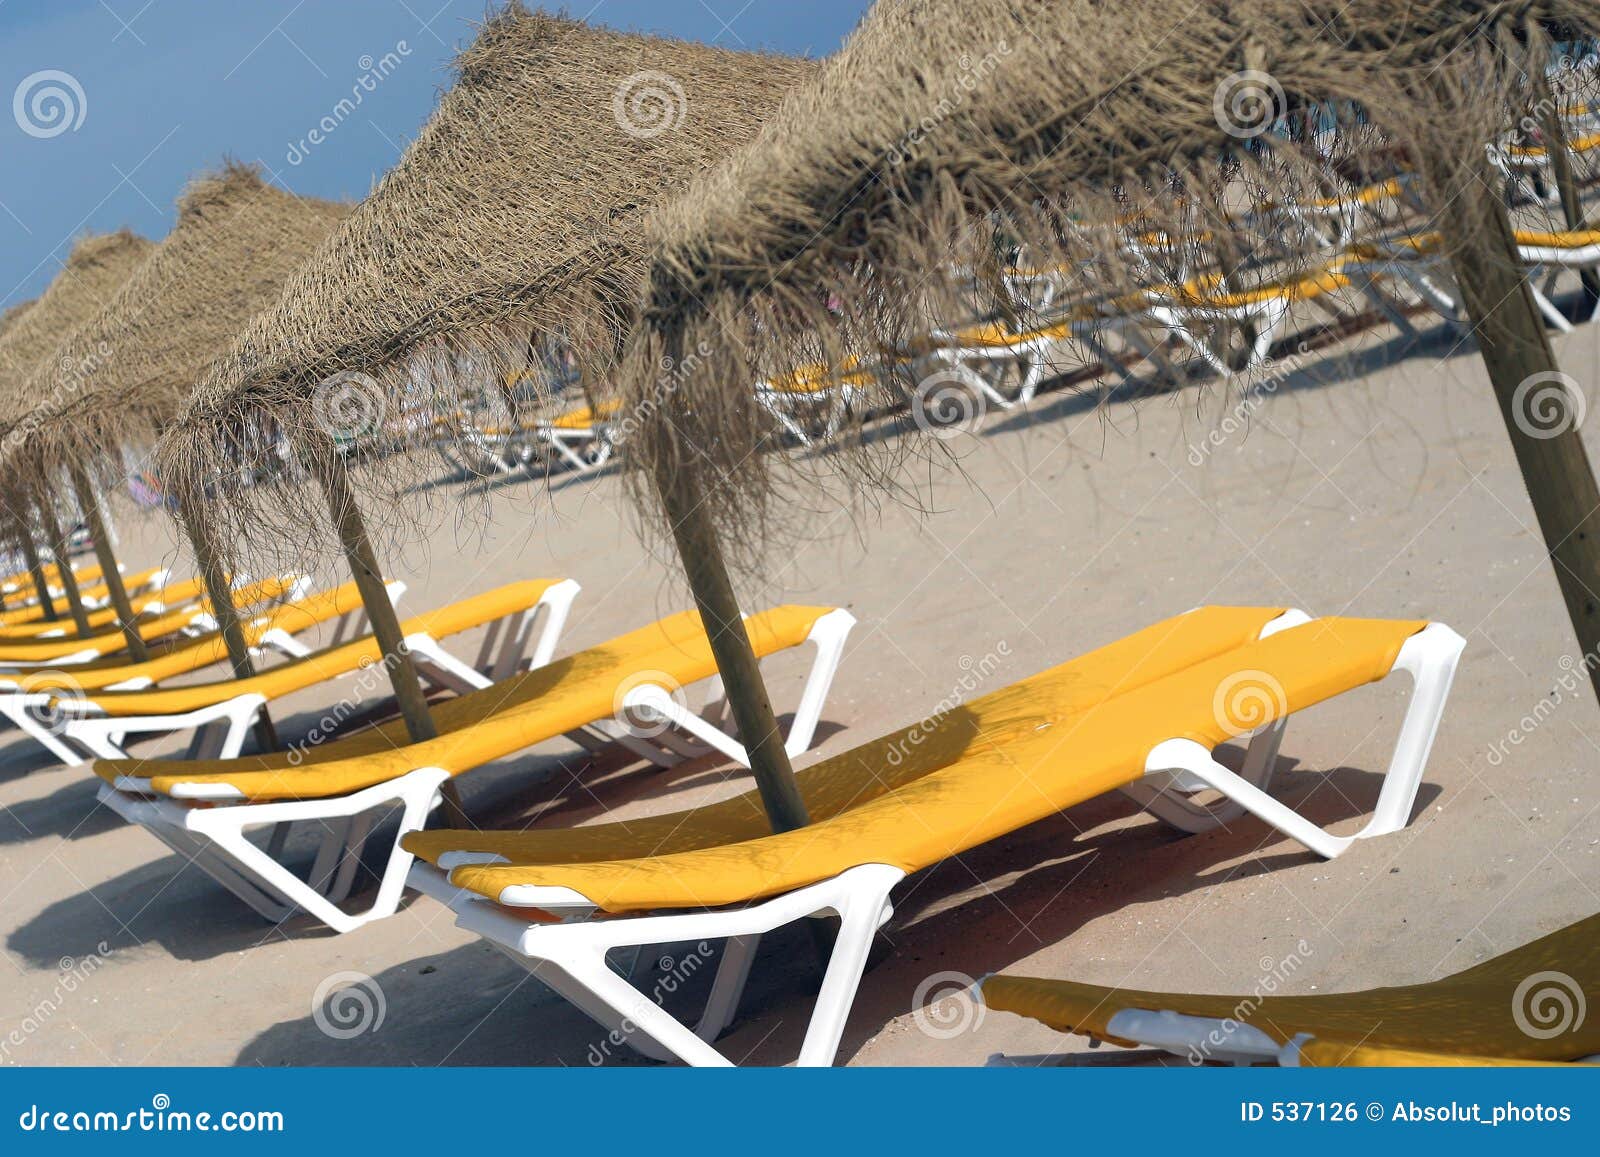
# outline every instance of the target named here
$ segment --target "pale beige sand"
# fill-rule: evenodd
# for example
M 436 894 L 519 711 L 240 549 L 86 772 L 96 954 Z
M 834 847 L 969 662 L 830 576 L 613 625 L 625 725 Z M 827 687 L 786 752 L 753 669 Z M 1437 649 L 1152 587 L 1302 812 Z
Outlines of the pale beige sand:
M 1575 648 L 1493 401 L 1476 360 L 1441 337 L 1397 362 L 1388 349 L 1332 385 L 1293 379 L 1196 467 L 1188 451 L 1233 405 L 1215 392 L 1197 415 L 1197 392 L 1096 411 L 1079 401 L 1047 395 L 1029 417 L 993 417 L 982 437 L 959 444 L 974 487 L 953 478 L 938 487 L 939 513 L 924 523 L 897 509 L 857 534 L 845 517 L 829 522 L 781 575 L 784 598 L 845 604 L 861 619 L 827 710 L 826 752 L 915 719 L 960 686 L 967 663 L 1004 651 L 999 677 L 1020 677 L 1154 620 L 1203 602 L 1285 602 L 1316 612 L 1441 618 L 1469 644 L 1411 827 L 1323 863 L 1249 820 L 1208 836 L 1179 839 L 1111 797 L 1078 808 L 907 882 L 888 935 L 893 951 L 866 976 L 841 1051 L 849 1064 L 976 1064 L 995 1051 L 1028 1053 L 1081 1046 L 1011 1016 L 940 1004 L 957 1031 L 923 1032 L 911 1006 L 928 977 L 1000 970 L 1177 989 L 1249 991 L 1275 970 L 1294 992 L 1416 981 L 1459 969 L 1600 908 L 1600 718 L 1585 686 L 1544 707 Z M 587 1064 L 602 1034 L 423 898 L 388 920 L 340 938 L 300 920 L 269 929 L 207 879 L 96 805 L 87 771 L 49 767 L 11 732 L 0 743 L 0 1057 L 15 1064 Z M 548 500 L 530 483 L 496 487 L 497 519 L 485 538 L 443 527 L 405 561 L 412 609 L 527 575 L 571 575 L 585 586 L 565 645 L 582 646 L 686 604 L 664 566 L 641 551 L 620 508 L 618 479 L 564 480 Z M 1371 800 L 1404 695 L 1390 684 L 1295 719 L 1276 791 L 1341 832 L 1354 829 Z M 807 1016 L 805 936 L 772 945 L 725 1049 L 742 1061 L 776 1063 L 793 1057 Z M 719 776 L 694 768 L 672 776 L 614 775 L 598 796 L 580 784 L 547 822 L 593 817 L 605 803 L 634 810 L 680 805 L 716 789 Z M 347 1040 L 328 1037 L 310 1015 L 317 985 L 344 970 L 375 976 L 386 1005 L 382 1024 Z M 467 779 L 469 805 L 514 796 L 574 750 L 556 743 L 536 758 Z M 1563 363 L 1594 395 L 1600 328 L 1558 342 Z M 166 550 L 163 526 L 126 520 L 129 562 L 144 563 Z M 294 701 L 304 727 L 335 692 Z M 774 682 L 779 702 L 792 702 L 798 676 L 792 665 Z M 1522 740 L 1497 767 L 1487 753 L 1515 732 Z

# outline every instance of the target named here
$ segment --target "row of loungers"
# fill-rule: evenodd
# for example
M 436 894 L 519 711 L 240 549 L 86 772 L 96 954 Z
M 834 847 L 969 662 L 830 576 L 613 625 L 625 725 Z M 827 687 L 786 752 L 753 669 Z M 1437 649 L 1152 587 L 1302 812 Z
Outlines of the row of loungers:
M 1122 791 L 1174 828 L 1198 832 L 1251 814 L 1323 857 L 1407 824 L 1463 641 L 1441 623 L 1310 617 L 1281 607 L 1203 607 L 1156 624 L 1067 663 L 812 765 L 798 774 L 812 824 L 773 836 L 754 792 L 692 811 L 579 828 L 497 832 L 424 829 L 449 778 L 565 735 L 590 747 L 619 742 L 661 767 L 713 748 L 742 763 L 745 752 L 713 706 L 691 711 L 681 689 L 716 682 L 716 665 L 696 614 L 679 614 L 559 660 L 552 656 L 577 584 L 539 579 L 515 584 L 407 621 L 407 639 L 439 685 L 460 693 L 435 705 L 438 738 L 412 744 L 398 721 L 288 752 L 239 756 L 246 724 L 267 700 L 361 668 L 378 654 L 369 636 L 290 658 L 253 679 L 142 691 L 95 690 L 50 701 L 67 714 L 66 739 L 96 753 L 103 802 L 170 845 L 270 920 L 302 910 L 341 932 L 395 912 L 406 884 L 451 906 L 460 925 L 487 938 L 644 1054 L 699 1063 L 727 1063 L 712 1043 L 733 1019 L 761 936 L 817 914 L 836 914 L 841 925 L 798 1059 L 818 1065 L 833 1061 L 875 932 L 891 916 L 890 893 L 905 876 L 1109 791 Z M 1329 834 L 1267 792 L 1289 715 L 1401 670 L 1415 683 L 1375 813 L 1355 835 Z M 810 644 L 816 651 L 785 745 L 796 756 L 809 747 L 854 618 L 840 608 L 778 606 L 746 620 L 761 659 Z M 648 1000 L 606 958 L 616 949 L 697 940 L 725 940 L 704 1014 L 690 1026 Z M 188 760 L 126 758 L 122 744 L 136 731 L 188 729 L 224 721 L 227 740 Z M 347 911 L 359 857 L 380 815 L 398 808 L 401 818 L 368 907 Z M 296 874 L 281 856 L 293 824 L 319 832 L 319 850 L 309 870 Z M 475 663 L 462 663 L 438 645 L 448 635 L 496 623 Z M 1237 773 L 1215 760 L 1217 746 L 1242 738 L 1249 746 Z M 1258 714 L 1241 723 L 1226 705 L 1243 679 Z M 641 711 L 665 726 L 646 730 L 627 726 Z M 268 828 L 265 846 L 246 834 Z

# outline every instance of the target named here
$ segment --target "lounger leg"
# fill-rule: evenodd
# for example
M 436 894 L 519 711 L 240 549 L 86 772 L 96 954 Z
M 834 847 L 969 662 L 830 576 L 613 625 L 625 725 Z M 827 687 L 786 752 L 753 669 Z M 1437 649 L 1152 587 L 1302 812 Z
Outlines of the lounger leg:
M 1264 787 L 1281 736 L 1272 736 L 1258 757 L 1254 750 L 1247 756 L 1242 774 L 1235 774 L 1215 760 L 1211 752 L 1192 740 L 1168 740 L 1153 747 L 1146 759 L 1146 774 L 1167 776 L 1176 773 L 1186 790 L 1195 781 L 1223 793 L 1233 805 L 1253 814 L 1325 858 L 1335 858 L 1356 840 L 1398 831 L 1407 824 L 1440 721 L 1464 640 L 1447 626 L 1435 622 L 1407 640 L 1390 671 L 1403 670 L 1412 675 L 1414 683 L 1411 700 L 1372 816 L 1361 830 L 1351 837 L 1334 837 L 1267 794 Z M 1190 804 L 1185 801 L 1171 821 L 1181 828 Z M 1133 795 L 1144 803 L 1150 785 L 1138 785 Z
M 785 742 L 786 752 L 792 757 L 809 750 L 828 693 L 842 658 L 845 642 L 856 620 L 847 610 L 835 609 L 822 616 L 814 625 L 807 639 L 816 646 L 816 654 Z
M 1236 800 L 1226 799 L 1210 805 L 1198 804 L 1187 796 L 1203 784 L 1183 783 L 1181 778 L 1160 787 L 1155 783 L 1135 783 L 1123 788 L 1122 792 L 1163 823 L 1186 834 L 1199 834 L 1230 824 L 1245 814 L 1246 808 Z M 1239 775 L 1247 783 L 1264 790 L 1271 778 L 1287 720 L 1282 718 L 1252 734 Z
M 205 871 L 256 910 L 277 923 L 298 908 L 342 933 L 396 911 L 413 857 L 400 845 L 400 836 L 422 827 L 448 774 L 440 768 L 422 768 L 388 783 L 333 801 L 301 801 L 190 809 L 175 800 L 132 797 L 107 785 L 99 797 L 130 822 L 138 823 Z M 355 868 L 354 857 L 371 826 L 371 810 L 397 802 L 402 808 L 396 839 L 382 874 L 376 897 L 367 911 L 352 916 L 335 905 L 349 889 Z M 275 838 L 264 851 L 246 836 L 247 828 L 312 820 L 335 828 L 331 843 L 345 852 L 336 872 L 325 845 L 307 881 L 295 875 L 274 855 L 283 848 Z
M 855 622 L 854 616 L 840 608 L 819 617 L 807 638 L 818 648 L 785 742 L 786 749 L 792 757 L 809 749 L 827 695 L 841 659 L 845 641 Z M 624 711 L 643 710 L 659 715 L 680 731 L 685 732 L 706 749 L 714 749 L 735 762 L 748 766 L 748 756 L 743 744 L 702 715 L 678 703 L 666 688 L 648 683 L 633 687 L 623 699 Z M 652 741 L 675 751 L 678 745 L 669 733 L 663 733 Z M 618 741 L 626 743 L 628 739 L 618 735 Z M 684 750 L 683 754 L 701 754 Z
M 651 1000 L 606 964 L 606 953 L 615 949 L 640 944 L 728 938 L 730 943 L 700 1027 L 709 1035 L 726 1026 L 741 990 L 758 934 L 818 914 L 837 913 L 842 927 L 798 1058 L 801 1065 L 826 1065 L 833 1061 L 876 929 L 891 915 L 888 893 L 905 875 L 899 869 L 883 864 L 861 864 L 831 879 L 743 908 L 553 925 L 530 925 L 497 906 L 475 900 L 458 909 L 458 924 L 518 953 L 536 968 L 536 975 L 602 1025 L 629 1040 L 639 1032 L 678 1059 L 697 1065 L 727 1066 L 731 1062 L 694 1031 Z
M 87 757 L 66 742 L 66 737 L 44 723 L 28 709 L 47 707 L 51 696 L 44 694 L 13 694 L 0 692 L 0 714 L 67 766 L 78 766 L 87 762 Z

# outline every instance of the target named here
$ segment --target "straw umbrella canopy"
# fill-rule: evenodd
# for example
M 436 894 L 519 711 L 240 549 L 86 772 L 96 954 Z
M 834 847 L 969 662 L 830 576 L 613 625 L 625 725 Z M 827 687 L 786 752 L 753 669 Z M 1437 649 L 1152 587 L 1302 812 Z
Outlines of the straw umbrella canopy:
M 0 338 L 4 337 L 7 332 L 34 304 L 34 299 L 28 299 L 8 307 L 0 316 Z
M 3 339 L 6 333 L 16 321 L 20 319 L 33 304 L 33 299 L 28 299 L 7 308 L 0 316 L 0 339 Z M 6 527 L 0 528 L 0 541 L 10 537 L 10 523 L 7 519 Z M 4 605 L 6 598 L 6 593 L 0 590 L 0 606 Z M 22 549 L 19 544 L 18 549 L 20 558 Z
M 254 314 L 274 301 L 286 278 L 350 211 L 348 205 L 295 195 L 266 183 L 257 168 L 227 161 L 220 169 L 194 179 L 179 198 L 175 228 L 105 306 L 80 326 L 23 382 L 23 394 L 43 401 L 16 422 L 0 453 L 0 479 L 20 487 L 30 479 L 46 481 L 65 468 L 91 527 L 108 585 L 135 660 L 146 652 L 118 578 L 94 485 L 123 478 L 128 452 L 148 451 L 226 341 Z M 251 674 L 251 663 L 224 578 L 202 526 L 190 526 L 191 538 L 237 675 Z
M 455 63 L 455 82 L 394 170 L 288 283 L 278 303 L 254 319 L 209 373 L 158 448 L 157 466 L 164 485 L 190 501 L 211 500 L 215 520 L 242 549 L 291 545 L 303 551 L 322 549 L 306 535 L 332 512 L 337 538 L 363 593 L 411 735 L 425 738 L 433 728 L 382 588 L 373 545 L 355 501 L 358 486 L 383 498 L 367 507 L 392 514 L 407 456 L 378 456 L 359 471 L 348 470 L 334 442 L 401 421 L 410 412 L 451 415 L 482 387 L 529 369 L 529 335 L 582 345 L 609 331 L 619 298 L 641 259 L 639 226 L 646 211 L 751 136 L 785 90 L 812 70 L 806 61 L 597 29 L 565 18 L 532 13 L 515 1 L 491 17 Z M 319 497 L 284 474 L 249 488 L 239 484 L 241 457 L 251 464 L 239 433 L 265 424 L 282 429 L 321 490 L 322 519 L 306 503 Z
M 1592 32 L 1600 17 L 1592 3 L 1417 0 L 1400 8 L 1379 0 L 1261 0 L 1208 4 L 1161 0 L 1116 8 L 1084 0 L 879 0 L 843 50 L 769 122 L 756 141 L 654 216 L 652 254 L 620 378 L 634 429 L 635 497 L 675 541 L 696 591 L 732 606 L 729 566 L 759 570 L 800 486 L 845 476 L 861 490 L 895 490 L 901 477 L 862 439 L 823 459 L 768 454 L 773 427 L 749 383 L 785 366 L 891 352 L 940 313 L 939 268 L 984 266 L 985 256 L 1019 241 L 1033 262 L 1082 268 L 1106 298 L 1147 285 L 1148 270 L 1116 258 L 1116 230 L 1162 229 L 1193 259 L 1237 279 L 1266 278 L 1314 255 L 1287 251 L 1276 266 L 1263 262 L 1236 223 L 1230 197 L 1291 201 L 1326 195 L 1332 173 L 1368 174 L 1397 159 L 1421 165 L 1430 205 L 1460 249 L 1485 231 L 1482 222 L 1449 222 L 1450 205 L 1498 206 L 1498 197 L 1461 197 L 1469 182 L 1439 158 L 1480 158 L 1532 68 L 1543 70 L 1537 41 Z M 1600 533 L 1579 534 L 1600 508 L 1578 441 L 1523 438 L 1507 413 L 1509 428 L 1586 650 L 1597 641 Z M 1327 139 L 1259 141 L 1287 108 L 1336 109 L 1340 122 Z M 1480 323 L 1486 359 L 1503 397 L 1548 357 L 1495 364 L 1529 334 L 1500 339 Z M 717 654 L 726 680 L 760 681 L 738 621 L 730 619 L 728 654 Z M 881 401 L 907 400 L 915 384 L 883 374 Z M 659 368 L 691 357 L 695 372 L 665 382 Z M 1515 287 L 1521 277 L 1504 245 L 1497 267 Z M 1491 316 L 1497 298 L 1468 294 L 1468 306 Z M 1462 168 L 1486 190 L 1495 187 L 1478 169 Z
M 38 401 L 24 386 L 36 367 L 46 364 L 64 337 L 93 315 L 108 300 L 151 252 L 153 243 L 126 230 L 111 233 L 87 236 L 76 243 L 63 267 L 47 289 L 27 310 L 11 317 L 0 343 L 0 445 L 9 444 L 16 424 Z M 28 503 L 38 502 L 40 516 L 59 562 L 62 583 L 79 630 L 86 633 L 88 627 L 59 528 L 48 529 L 58 522 L 50 496 L 34 488 L 19 488 L 8 483 L 1 490 L 8 510 L 7 529 L 27 558 L 41 605 L 49 619 L 56 617 L 29 525 Z

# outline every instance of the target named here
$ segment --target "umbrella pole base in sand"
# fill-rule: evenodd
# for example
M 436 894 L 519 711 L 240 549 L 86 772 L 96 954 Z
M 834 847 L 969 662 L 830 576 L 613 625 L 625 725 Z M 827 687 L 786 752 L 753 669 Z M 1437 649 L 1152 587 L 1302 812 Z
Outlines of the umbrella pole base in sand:
M 1507 210 L 1487 172 L 1461 179 L 1456 173 L 1446 169 L 1440 192 L 1455 191 L 1440 212 L 1442 230 L 1466 310 L 1486 367 L 1583 656 L 1600 659 L 1600 489 L 1579 432 L 1584 407 L 1577 383 L 1559 370 L 1549 338 L 1520 263 Z M 1583 662 L 1600 697 L 1600 660 Z

